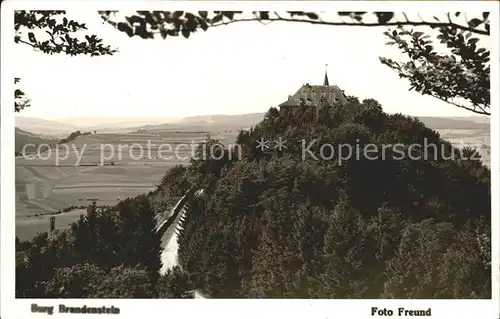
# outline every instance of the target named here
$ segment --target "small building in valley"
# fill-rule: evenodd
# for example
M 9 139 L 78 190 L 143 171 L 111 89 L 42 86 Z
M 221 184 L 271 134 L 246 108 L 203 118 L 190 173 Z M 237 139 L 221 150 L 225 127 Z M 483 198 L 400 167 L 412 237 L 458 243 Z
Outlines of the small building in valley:
M 337 104 L 346 105 L 348 102 L 342 90 L 338 86 L 329 84 L 327 72 L 325 70 L 325 75 L 323 85 L 311 85 L 308 83 L 304 84 L 295 94 L 289 96 L 287 101 L 284 102 L 279 105 L 281 115 L 290 114 L 288 113 L 295 114 L 303 107 L 312 107 L 316 108 L 316 119 L 318 119 L 320 110 L 326 107 L 331 107 Z

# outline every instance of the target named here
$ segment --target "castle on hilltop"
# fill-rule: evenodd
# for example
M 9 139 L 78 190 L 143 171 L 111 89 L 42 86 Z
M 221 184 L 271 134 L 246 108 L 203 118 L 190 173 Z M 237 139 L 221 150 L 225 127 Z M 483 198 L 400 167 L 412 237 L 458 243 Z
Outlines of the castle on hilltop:
M 281 115 L 289 114 L 290 113 L 294 115 L 303 107 L 316 107 L 316 121 L 319 117 L 319 113 L 322 108 L 331 107 L 336 104 L 345 105 L 348 103 L 343 92 L 338 86 L 329 84 L 327 72 L 326 69 L 323 84 L 324 85 L 311 85 L 308 83 L 304 84 L 294 95 L 289 95 L 288 100 L 279 105 Z

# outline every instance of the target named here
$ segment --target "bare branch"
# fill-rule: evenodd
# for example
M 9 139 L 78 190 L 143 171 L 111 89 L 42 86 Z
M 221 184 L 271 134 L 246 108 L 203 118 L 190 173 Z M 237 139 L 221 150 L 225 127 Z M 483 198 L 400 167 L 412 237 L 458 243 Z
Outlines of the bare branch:
M 439 96 L 440 95 L 434 94 L 430 94 L 430 96 L 431 96 L 438 99 L 443 101 L 454 106 L 464 109 L 477 114 L 486 115 L 490 116 L 491 114 L 492 113 L 488 112 L 483 108 L 479 106 L 473 107 L 468 107 L 454 102 Z
M 441 22 L 409 21 L 409 20 L 401 22 L 388 22 L 384 23 L 374 22 L 370 23 L 352 22 L 334 22 L 326 21 L 306 20 L 302 20 L 290 18 L 284 18 L 279 16 L 274 18 L 270 17 L 267 21 L 274 22 L 285 22 L 304 23 L 317 25 L 340 26 L 349 26 L 372 27 L 389 26 L 387 27 L 396 26 L 427 26 L 432 28 L 445 27 L 453 27 L 462 30 L 483 35 L 490 35 L 488 31 L 481 30 L 467 26 L 462 25 L 455 23 Z M 216 27 L 241 22 L 254 22 L 260 20 L 257 18 L 243 18 L 241 19 L 236 19 L 229 21 L 219 22 L 211 25 L 211 27 Z

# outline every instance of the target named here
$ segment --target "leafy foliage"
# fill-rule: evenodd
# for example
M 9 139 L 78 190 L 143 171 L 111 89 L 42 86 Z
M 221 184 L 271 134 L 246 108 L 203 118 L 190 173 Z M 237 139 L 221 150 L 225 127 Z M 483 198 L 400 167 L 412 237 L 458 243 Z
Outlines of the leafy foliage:
M 128 267 L 121 265 L 112 269 L 102 281 L 102 283 L 98 289 L 90 296 L 97 298 L 150 298 L 156 294 L 153 282 L 150 278 L 147 270 L 137 266 L 133 267 Z
M 30 106 L 30 101 L 22 90 L 18 88 L 16 88 L 14 94 L 15 108 L 15 112 L 19 112 L 23 109 Z M 20 78 L 15 77 L 17 78 L 14 79 L 14 83 L 17 84 L 20 82 Z
M 438 34 L 437 38 L 441 44 L 445 45 L 449 50 L 450 54 L 441 54 L 434 46 L 430 36 L 420 31 L 408 30 L 402 27 L 384 33 L 390 40 L 387 44 L 396 46 L 410 58 L 408 62 L 397 62 L 391 59 L 380 57 L 381 62 L 397 72 L 401 78 L 407 78 L 410 82 L 410 88 L 425 95 L 429 95 L 451 104 L 479 114 L 490 115 L 490 51 L 478 46 L 479 38 L 473 36 L 473 33 L 453 26 L 437 27 Z M 468 22 L 472 28 L 483 24 L 489 31 L 489 13 L 485 12 L 482 19 L 473 19 Z M 469 105 L 464 104 L 465 100 Z
M 48 54 L 65 53 L 72 56 L 79 55 L 89 55 L 93 56 L 110 55 L 118 51 L 102 43 L 103 41 L 95 35 L 85 35 L 85 41 L 81 41 L 76 35 L 79 31 L 87 30 L 86 25 L 73 20 L 69 20 L 65 15 L 65 11 L 31 11 L 17 10 L 14 15 L 15 43 L 21 43 L 32 46 L 36 50 Z M 40 40 L 39 36 L 35 35 L 35 30 L 43 30 L 48 36 L 46 39 Z
M 80 136 L 89 135 L 92 133 L 90 132 L 85 132 L 83 133 L 79 130 L 78 130 L 71 133 L 65 138 L 59 140 L 58 143 L 59 144 L 66 144 L 73 141 Z
M 46 290 L 47 297 L 72 298 L 88 298 L 93 292 L 98 290 L 105 277 L 105 272 L 97 266 L 91 264 L 85 263 L 83 264 L 77 264 L 71 267 L 68 267 L 57 269 L 53 278 L 48 282 Z
M 185 288 L 189 286 L 186 280 L 186 275 L 176 268 L 165 275 L 158 278 L 157 282 L 152 281 L 146 270 L 140 266 L 128 267 L 121 265 L 113 268 L 108 272 L 96 265 L 87 263 L 83 263 L 68 267 L 57 269 L 55 276 L 47 283 L 46 294 L 47 297 L 69 298 L 193 298 L 193 294 Z
M 173 267 L 175 268 L 169 270 L 166 274 L 159 279 L 157 284 L 158 298 L 169 298 L 186 299 L 190 299 L 194 297 L 193 290 L 193 285 L 188 275 L 184 272 L 178 267 Z
M 240 22 L 249 22 L 253 21 L 268 22 L 278 21 L 285 22 L 293 22 L 335 26 L 363 26 L 367 27 L 380 26 L 394 26 L 403 25 L 441 27 L 451 27 L 480 34 L 489 35 L 489 22 L 476 19 L 470 20 L 468 24 L 461 24 L 450 21 L 441 21 L 409 20 L 404 12 L 399 18 L 397 13 L 391 12 L 337 12 L 338 21 L 332 21 L 323 17 L 320 13 L 300 11 L 274 12 L 266 11 L 255 11 L 248 13 L 241 11 L 215 11 L 211 12 L 203 11 L 194 12 L 174 11 L 137 11 L 137 14 L 125 17 L 123 21 L 115 16 L 118 11 L 99 11 L 102 19 L 120 31 L 130 36 L 138 36 L 144 39 L 153 39 L 158 34 L 164 39 L 170 36 L 182 36 L 188 39 L 192 33 L 201 30 L 205 31 L 209 28 Z M 365 22 L 371 18 L 375 18 L 375 22 Z
M 112 55 L 118 51 L 114 49 L 107 45 L 103 44 L 103 40 L 96 35 L 85 35 L 85 40 L 81 40 L 77 35 L 88 29 L 85 24 L 67 18 L 64 10 L 50 11 L 34 11 L 16 10 L 14 13 L 14 29 L 15 31 L 14 42 L 31 46 L 34 50 L 52 55 L 52 54 L 65 53 L 70 56 L 83 55 L 97 56 Z M 16 89 L 15 94 L 15 112 L 19 112 L 23 109 L 30 106 L 29 101 L 22 90 Z M 15 83 L 19 82 L 19 78 L 15 78 Z

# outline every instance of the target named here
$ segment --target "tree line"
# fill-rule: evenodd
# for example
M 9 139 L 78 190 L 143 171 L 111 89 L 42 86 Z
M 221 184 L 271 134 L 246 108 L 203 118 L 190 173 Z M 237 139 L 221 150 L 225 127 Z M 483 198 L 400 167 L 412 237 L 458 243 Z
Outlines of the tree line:
M 41 233 L 29 241 L 20 241 L 16 236 L 16 298 L 182 298 L 192 296 L 188 278 L 178 267 L 170 270 L 164 275 L 158 274 L 161 266 L 160 253 L 160 237 L 153 235 L 156 223 L 153 207 L 148 196 L 143 195 L 124 200 L 112 207 L 97 207 L 95 203 L 89 206 L 86 215 L 81 215 L 78 221 L 74 222 L 69 229 L 57 229 Z

